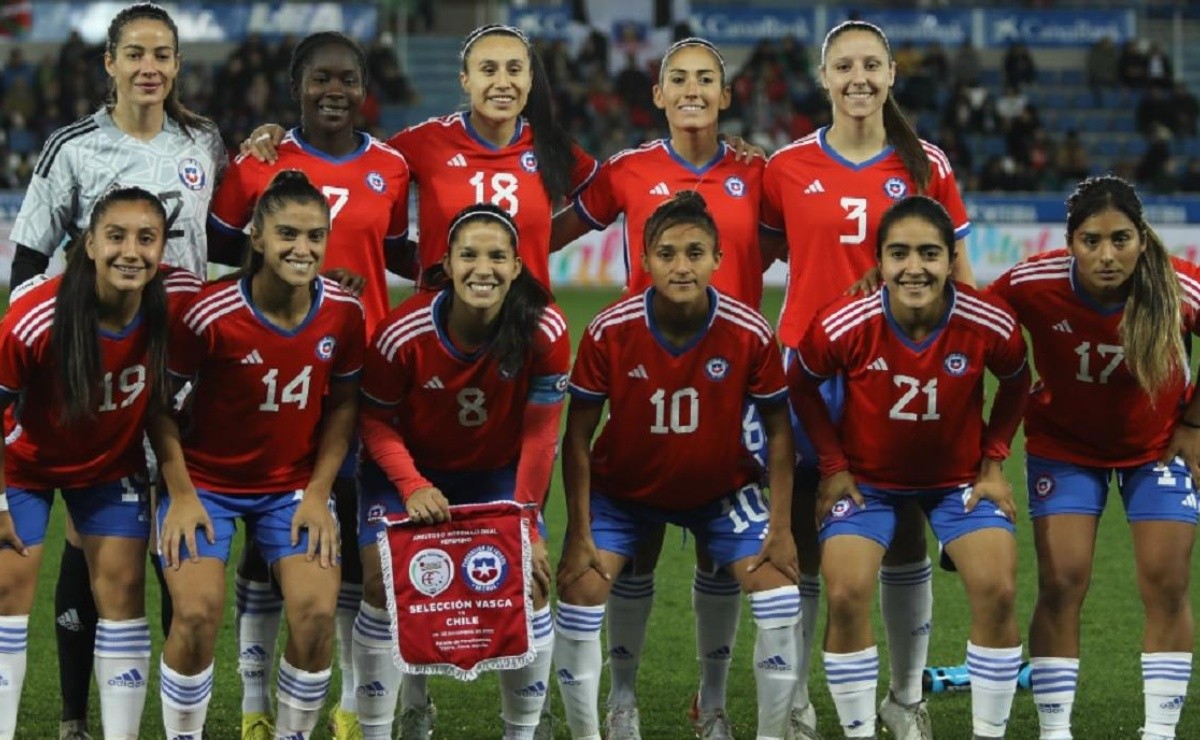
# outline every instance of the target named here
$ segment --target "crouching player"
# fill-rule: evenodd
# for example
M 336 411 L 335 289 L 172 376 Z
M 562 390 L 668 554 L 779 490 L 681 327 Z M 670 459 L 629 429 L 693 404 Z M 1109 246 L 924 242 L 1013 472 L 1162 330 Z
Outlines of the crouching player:
M 822 570 L 830 606 L 823 663 L 845 737 L 875 737 L 878 662 L 870 620 L 872 597 L 882 559 L 894 535 L 898 510 L 913 498 L 925 509 L 935 532 L 957 564 L 970 601 L 972 620 L 967 655 L 971 679 L 975 738 L 1003 737 L 1011 708 L 1021 654 L 1014 609 L 1016 566 L 1012 493 L 1001 466 L 1021 417 L 1030 380 L 1023 337 L 1010 310 L 1000 301 L 948 280 L 955 255 L 954 227 L 943 206 L 921 195 L 897 203 L 880 219 L 876 252 L 885 287 L 869 296 L 840 298 L 821 312 L 798 349 L 798 362 L 789 370 L 794 405 L 817 447 L 822 478 L 818 492 Z M 846 380 L 847 392 L 844 419 L 835 427 L 819 395 L 819 383 L 838 374 Z M 1000 378 L 999 388 L 987 426 L 982 420 L 984 370 Z
M 796 634 L 799 617 L 798 564 L 790 530 L 790 500 L 793 451 L 780 353 L 767 322 L 753 309 L 708 287 L 721 258 L 715 224 L 700 195 L 685 190 L 658 208 L 645 225 L 643 264 L 652 276 L 653 287 L 609 306 L 592 321 L 580 345 L 569 389 L 572 395 L 562 456 L 568 508 L 568 529 L 560 566 L 555 648 L 558 680 L 572 737 L 598 739 L 598 695 L 601 664 L 600 632 L 612 579 L 636 551 L 640 537 L 667 522 L 688 528 L 703 542 L 717 566 L 728 566 L 750 597 L 757 633 L 755 649 L 759 738 L 784 738 L 791 695 L 797 679 Z M 746 399 L 758 403 L 768 438 L 770 500 L 769 511 L 754 464 L 742 447 L 741 412 Z M 593 449 L 591 441 L 607 400 L 610 416 Z

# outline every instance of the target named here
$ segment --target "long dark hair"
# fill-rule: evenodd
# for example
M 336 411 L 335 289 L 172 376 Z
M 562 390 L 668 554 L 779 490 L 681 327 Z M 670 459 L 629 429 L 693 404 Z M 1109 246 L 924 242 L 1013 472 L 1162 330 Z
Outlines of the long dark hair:
M 571 186 L 571 174 L 574 163 L 573 143 L 570 137 L 559 123 L 554 109 L 552 89 L 541 59 L 523 32 L 514 27 L 491 24 L 477 28 L 465 38 L 461 53 L 462 72 L 468 73 L 467 60 L 472 48 L 477 41 L 487 36 L 501 34 L 519 39 L 524 45 L 529 56 L 531 73 L 531 87 L 522 113 L 532 127 L 533 147 L 543 185 L 552 201 L 557 201 L 569 194 Z
M 1129 291 L 1119 329 L 1126 365 L 1137 382 L 1152 398 L 1186 368 L 1186 358 L 1181 329 L 1181 287 L 1169 254 L 1162 240 L 1144 219 L 1142 204 L 1133 186 L 1113 174 L 1084 179 L 1067 200 L 1067 242 L 1071 244 L 1076 231 L 1088 218 L 1109 209 L 1121 212 L 1132 222 L 1145 246 L 1129 279 Z
M 327 225 L 330 217 L 329 203 L 326 197 L 313 185 L 304 172 L 294 169 L 286 169 L 277 173 L 257 201 L 251 219 L 252 229 L 261 239 L 265 229 L 265 220 L 267 216 L 277 212 L 289 203 L 317 203 L 325 213 Z M 228 276 L 232 280 L 257 273 L 264 265 L 264 255 L 252 247 L 246 251 L 242 268 Z
M 67 265 L 56 295 L 51 334 L 51 342 L 57 366 L 59 401 L 63 410 L 61 422 L 68 426 L 82 420 L 93 418 L 102 374 L 102 362 L 99 335 L 99 309 L 96 265 L 84 246 L 89 236 L 94 238 L 102 218 L 117 203 L 144 203 L 150 205 L 162 222 L 162 238 L 165 246 L 167 217 L 161 201 L 154 195 L 136 186 L 112 189 L 97 201 L 92 211 L 87 231 L 79 235 L 68 253 Z M 169 325 L 167 298 L 161 270 L 143 287 L 140 310 L 147 337 L 147 379 L 152 403 L 166 404 L 168 400 L 168 385 L 166 381 L 166 360 Z
M 553 296 L 526 270 L 522 270 L 510 285 L 497 319 L 494 337 L 489 347 L 490 354 L 496 359 L 500 372 L 507 377 L 515 376 L 524 364 L 533 346 L 539 323 Z M 450 224 L 446 259 L 451 259 L 456 238 L 466 226 L 475 223 L 492 223 L 501 227 L 510 237 L 510 248 L 518 255 L 519 233 L 515 222 L 505 209 L 487 203 L 469 205 L 458 213 Z M 421 284 L 440 290 L 450 286 L 451 280 L 441 262 L 426 269 Z
M 917 192 L 921 193 L 927 188 L 931 174 L 929 158 L 918 135 L 901 110 L 893 93 L 889 89 L 883 108 L 883 121 L 886 137 L 902 161 L 915 184 Z M 861 31 L 873 34 L 883 45 L 890 64 L 894 64 L 889 42 L 882 29 L 874 24 L 859 20 L 849 20 L 838 25 L 827 33 L 821 48 L 821 67 L 825 67 L 828 49 L 835 40 L 847 32 Z
M 948 250 L 951 265 L 953 265 L 956 255 L 956 242 L 952 220 L 945 208 L 937 201 L 926 196 L 917 195 L 902 199 L 893 204 L 882 216 L 876 230 L 876 259 L 881 259 L 888 233 L 894 224 L 907 218 L 918 218 L 935 227 L 941 240 Z
M 110 58 L 115 59 L 118 51 L 121 35 L 126 25 L 133 21 L 145 19 L 161 22 L 171 30 L 174 43 L 174 53 L 179 57 L 179 35 L 177 26 L 167 11 L 158 5 L 151 3 L 138 3 L 124 8 L 113 18 L 108 28 L 105 49 L 106 53 Z M 216 127 L 212 121 L 192 111 L 182 104 L 178 89 L 179 78 L 177 75 L 164 102 L 165 114 L 177 123 L 187 136 L 192 137 L 191 128 L 209 128 L 215 131 Z M 117 94 L 115 82 L 110 78 L 106 105 L 111 110 L 117 104 Z

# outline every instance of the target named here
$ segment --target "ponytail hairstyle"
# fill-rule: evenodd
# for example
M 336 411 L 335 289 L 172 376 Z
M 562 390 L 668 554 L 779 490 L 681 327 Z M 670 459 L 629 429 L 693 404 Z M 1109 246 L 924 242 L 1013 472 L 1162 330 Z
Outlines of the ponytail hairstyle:
M 304 172 L 294 169 L 285 169 L 277 173 L 257 201 L 252 215 L 251 248 L 247 250 L 245 260 L 241 269 L 229 276 L 230 279 L 237 279 L 257 273 L 262 269 L 264 262 L 264 255 L 253 248 L 253 240 L 263 238 L 266 217 L 277 212 L 289 204 L 317 203 L 325 214 L 327 227 L 330 221 L 330 211 L 327 198 L 311 183 Z
M 322 31 L 310 34 L 300 41 L 293 50 L 289 64 L 289 79 L 293 94 L 297 94 L 303 82 L 303 77 L 314 53 L 326 46 L 339 45 L 352 53 L 359 69 L 359 85 L 365 94 L 368 87 L 368 66 L 365 54 L 357 42 L 342 33 L 333 31 Z M 352 111 L 357 114 L 358 110 Z
M 528 270 L 523 269 L 511 283 L 502 304 L 489 352 L 496 360 L 501 374 L 505 377 L 513 377 L 518 374 L 532 350 L 540 321 L 552 297 L 548 290 L 535 279 Z M 493 223 L 502 228 L 510 237 L 509 245 L 515 257 L 519 256 L 519 233 L 515 222 L 506 210 L 489 203 L 469 205 L 456 215 L 450 224 L 446 260 L 450 260 L 457 237 L 467 225 L 478 223 Z M 453 283 L 443 263 L 439 262 L 426 269 L 420 283 L 441 291 Z
M 145 203 L 155 211 L 161 221 L 162 240 L 165 247 L 167 216 L 162 204 L 156 196 L 138 187 L 118 187 L 107 192 L 94 205 L 87 230 L 77 236 L 67 252 L 67 265 L 57 292 L 51 329 L 51 344 L 57 366 L 59 401 L 63 410 L 60 421 L 65 427 L 94 417 L 103 370 L 99 335 L 99 307 L 96 264 L 87 253 L 86 242 L 89 236 L 94 237 L 104 215 L 117 203 Z M 168 303 L 161 270 L 142 289 L 140 312 L 147 335 L 147 382 L 152 404 L 168 404 L 166 361 L 169 325 Z
M 177 25 L 165 9 L 153 3 L 144 2 L 131 5 L 118 12 L 108 27 L 104 54 L 110 59 L 115 59 L 119 49 L 121 36 L 126 25 L 136 20 L 151 20 L 163 23 L 171 32 L 174 42 L 174 54 L 179 61 L 179 34 Z M 216 126 L 212 121 L 192 111 L 183 105 L 180 99 L 178 77 L 173 81 L 164 103 L 165 114 L 171 119 L 176 122 L 187 136 L 192 137 L 191 128 L 208 128 L 216 132 Z M 117 92 L 115 82 L 110 76 L 105 104 L 111 112 L 117 102 Z
M 1120 211 L 1133 223 L 1145 246 L 1128 281 L 1129 291 L 1118 333 L 1124 349 L 1125 364 L 1138 383 L 1153 399 L 1159 391 L 1177 378 L 1187 367 L 1181 327 L 1181 288 L 1171 259 L 1162 240 L 1144 219 L 1142 204 L 1133 186 L 1113 174 L 1084 179 L 1067 200 L 1067 242 L 1071 243 L 1077 230 L 1088 218 L 1108 210 Z
M 943 244 L 948 249 L 950 264 L 953 265 L 956 257 L 956 242 L 952 219 L 942 204 L 928 196 L 918 195 L 902 199 L 893 204 L 882 216 L 876 230 L 876 252 L 877 260 L 881 260 L 889 231 L 895 223 L 908 218 L 918 218 L 935 228 Z
M 681 190 L 673 197 L 659 205 L 645 224 L 643 250 L 648 254 L 659 241 L 666 230 L 679 225 L 690 225 L 699 227 L 713 238 L 715 256 L 720 254 L 719 232 L 714 219 L 702 195 L 695 190 Z
M 687 37 L 673 43 L 665 52 L 660 63 L 658 83 L 661 87 L 665 80 L 666 71 L 670 58 L 677 52 L 686 47 L 700 47 L 710 52 L 717 62 L 720 73 L 720 85 L 723 89 L 729 86 L 727 75 L 725 59 L 715 44 L 705 39 L 698 37 Z
M 463 73 L 469 74 L 467 61 L 474 44 L 482 38 L 493 35 L 507 35 L 518 39 L 523 43 L 528 54 L 531 74 L 531 86 L 522 113 L 532 128 L 533 149 L 543 186 L 552 201 L 558 201 L 567 196 L 571 188 L 571 173 L 575 163 L 573 141 L 559 123 L 554 108 L 554 97 L 545 68 L 538 53 L 534 50 L 525 34 L 518 28 L 490 23 L 477 28 L 466 37 L 460 54 Z
M 916 193 L 923 193 L 928 186 L 931 174 L 929 158 L 919 137 L 900 109 L 893 93 L 889 88 L 883 108 L 883 123 L 887 140 L 900 158 L 916 186 Z M 894 65 L 889 42 L 881 28 L 869 22 L 858 20 L 850 20 L 837 25 L 827 33 L 821 48 L 821 68 L 825 67 L 828 50 L 835 40 L 847 32 L 860 31 L 873 34 L 884 47 L 889 63 Z

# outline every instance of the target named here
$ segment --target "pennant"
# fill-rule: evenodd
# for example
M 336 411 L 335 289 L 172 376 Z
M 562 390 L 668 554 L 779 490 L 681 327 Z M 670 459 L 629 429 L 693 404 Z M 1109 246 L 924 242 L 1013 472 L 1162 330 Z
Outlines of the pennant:
M 395 663 L 405 673 L 446 675 L 465 681 L 475 680 L 482 672 L 522 668 L 534 659 L 532 644 L 532 548 L 529 528 L 534 525 L 535 509 L 510 501 L 451 506 L 451 521 L 433 525 L 416 525 L 405 516 L 384 516 L 385 529 L 377 535 L 387 596 Z

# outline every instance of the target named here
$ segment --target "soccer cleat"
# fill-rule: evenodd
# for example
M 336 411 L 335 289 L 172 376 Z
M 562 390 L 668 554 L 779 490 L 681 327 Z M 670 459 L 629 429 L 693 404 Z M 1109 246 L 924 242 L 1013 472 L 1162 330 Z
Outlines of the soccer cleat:
M 86 720 L 69 720 L 60 722 L 59 740 L 92 740 L 92 736 L 87 731 L 87 725 Z
M 436 707 L 430 699 L 425 707 L 416 707 L 404 709 L 400 716 L 400 726 L 398 740 L 428 740 L 432 735 L 437 716 Z
M 609 709 L 604 721 L 605 732 L 604 737 L 608 740 L 641 740 L 639 713 L 637 707 L 618 707 Z
M 711 710 L 700 710 L 699 705 L 699 694 L 694 696 L 688 715 L 696 736 L 701 740 L 733 740 L 732 728 L 723 709 Z
M 330 734 L 334 740 L 362 740 L 363 736 L 362 730 L 359 724 L 356 713 L 343 710 L 339 704 L 330 714 L 329 723 Z
M 818 733 L 815 711 L 810 703 L 803 708 L 792 707 L 789 716 L 789 725 L 785 736 L 787 740 L 822 740 L 822 736 Z
M 925 702 L 921 701 L 913 705 L 905 705 L 897 702 L 890 691 L 880 706 L 877 721 L 877 734 L 884 730 L 897 740 L 932 740 L 931 722 Z
M 970 676 L 968 668 L 965 663 L 960 665 L 936 667 L 926 667 L 923 672 L 922 677 L 923 690 L 927 693 L 936 693 L 962 691 L 970 691 Z
M 273 722 L 271 716 L 266 713 L 247 713 L 242 715 L 242 740 L 274 740 L 275 736 Z
M 554 740 L 557 721 L 554 715 L 549 711 L 544 711 L 540 716 L 539 723 L 536 728 L 534 734 L 534 740 Z M 545 700 L 549 703 L 549 697 Z

